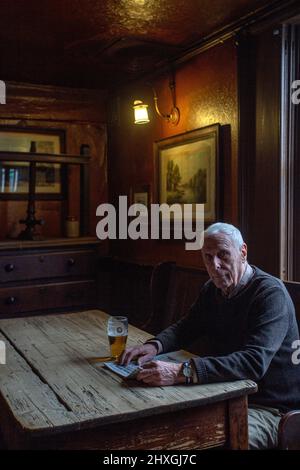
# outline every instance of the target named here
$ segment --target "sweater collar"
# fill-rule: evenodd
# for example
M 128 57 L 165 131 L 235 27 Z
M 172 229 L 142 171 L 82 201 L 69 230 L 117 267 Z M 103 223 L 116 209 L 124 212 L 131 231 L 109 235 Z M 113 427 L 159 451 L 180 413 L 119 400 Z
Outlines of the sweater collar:
M 254 271 L 250 265 L 246 262 L 246 266 L 243 274 L 242 277 L 239 282 L 231 292 L 227 295 L 225 294 L 221 291 L 223 298 L 224 296 L 227 300 L 233 297 L 239 293 L 244 287 L 250 281 L 254 274 Z

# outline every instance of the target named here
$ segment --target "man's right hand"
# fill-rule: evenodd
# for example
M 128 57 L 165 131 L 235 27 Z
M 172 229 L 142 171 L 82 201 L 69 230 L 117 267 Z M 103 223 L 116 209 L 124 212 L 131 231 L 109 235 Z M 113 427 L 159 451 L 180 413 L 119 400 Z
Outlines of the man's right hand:
M 142 365 L 147 362 L 153 359 L 157 354 L 157 347 L 152 343 L 146 343 L 146 344 L 134 346 L 125 350 L 119 360 L 119 364 L 127 366 L 132 360 L 137 360 L 138 365 Z

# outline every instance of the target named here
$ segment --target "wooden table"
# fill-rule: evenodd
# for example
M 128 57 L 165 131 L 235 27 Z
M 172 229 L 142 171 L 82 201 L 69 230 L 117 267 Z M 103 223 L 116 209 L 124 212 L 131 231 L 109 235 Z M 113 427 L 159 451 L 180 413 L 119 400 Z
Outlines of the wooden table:
M 0 339 L 6 343 L 7 364 L 0 366 L 0 426 L 6 445 L 11 448 L 110 449 L 196 449 L 225 445 L 235 449 L 247 448 L 247 395 L 256 391 L 256 384 L 248 380 L 206 385 L 155 387 L 145 386 L 135 381 L 125 382 L 94 358 L 108 355 L 108 344 L 105 330 L 107 315 L 98 309 L 77 313 L 0 320 Z M 148 334 L 134 327 L 130 327 L 128 345 L 149 339 Z

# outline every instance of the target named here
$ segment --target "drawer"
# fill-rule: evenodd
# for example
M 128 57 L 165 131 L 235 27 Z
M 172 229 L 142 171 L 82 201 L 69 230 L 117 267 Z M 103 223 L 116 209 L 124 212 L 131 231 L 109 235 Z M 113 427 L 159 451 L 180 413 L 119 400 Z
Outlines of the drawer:
M 23 255 L 16 255 L 0 257 L 0 282 L 6 282 L 59 277 L 75 276 L 90 277 L 94 277 L 96 266 L 96 259 L 95 252 L 91 250 L 77 250 L 79 251 L 58 252 L 50 253 L 46 252 L 37 254 Z
M 41 284 L 32 286 L 14 287 L 4 288 L 0 289 L 0 315 L 5 316 L 26 312 L 47 310 L 49 309 L 79 307 L 94 307 L 96 303 L 96 285 L 94 280 L 84 280 L 86 281 L 66 282 L 51 284 Z

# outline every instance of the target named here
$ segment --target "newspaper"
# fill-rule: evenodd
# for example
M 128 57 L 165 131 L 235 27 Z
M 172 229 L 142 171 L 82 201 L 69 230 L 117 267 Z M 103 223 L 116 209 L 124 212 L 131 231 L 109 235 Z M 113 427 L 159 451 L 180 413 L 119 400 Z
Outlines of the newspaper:
M 126 366 L 121 365 L 116 362 L 112 361 L 111 361 L 103 363 L 105 366 L 120 376 L 124 378 L 130 379 L 135 377 L 142 368 L 142 367 L 132 362 L 130 363 Z
M 131 362 L 126 366 L 121 365 L 114 361 L 103 362 L 106 367 L 120 376 L 127 379 L 131 379 L 135 378 L 139 371 L 142 370 L 142 366 L 139 366 L 135 361 Z M 182 351 L 177 351 L 169 353 L 157 355 L 153 360 L 159 360 L 169 362 L 173 362 L 177 363 L 185 361 L 191 357 L 192 355 L 186 352 L 181 350 Z

